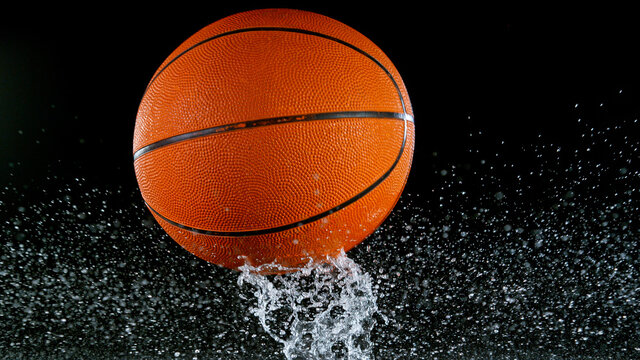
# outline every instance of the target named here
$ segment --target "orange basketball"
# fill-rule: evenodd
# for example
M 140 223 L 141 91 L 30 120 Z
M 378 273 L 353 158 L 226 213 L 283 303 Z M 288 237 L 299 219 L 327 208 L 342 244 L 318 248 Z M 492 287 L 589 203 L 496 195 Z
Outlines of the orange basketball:
M 414 126 L 412 109 L 403 81 L 392 63 L 376 45 L 360 33 L 340 22 L 312 12 L 283 9 L 266 9 L 235 14 L 207 26 L 186 40 L 161 64 L 148 85 L 138 111 L 133 144 L 135 172 L 144 201 L 163 229 L 183 247 L 204 260 L 234 269 L 247 262 L 254 266 L 270 263 L 294 267 L 351 249 L 374 231 L 392 210 L 404 187 L 411 166 L 414 144 Z

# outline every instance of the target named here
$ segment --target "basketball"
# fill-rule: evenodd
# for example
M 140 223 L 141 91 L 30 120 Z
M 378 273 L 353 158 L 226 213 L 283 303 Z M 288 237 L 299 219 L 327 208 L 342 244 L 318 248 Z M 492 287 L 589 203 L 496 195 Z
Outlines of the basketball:
M 293 268 L 350 250 L 375 231 L 390 213 L 401 195 L 410 170 L 414 146 L 414 119 L 408 93 L 397 70 L 387 56 L 370 40 L 349 26 L 320 14 L 290 9 L 264 9 L 235 14 L 208 25 L 190 37 L 168 56 L 149 81 L 138 110 L 133 139 L 134 169 L 144 203 L 166 233 L 184 248 L 200 258 L 227 268 L 236 269 L 246 263 L 252 266 L 268 264 Z

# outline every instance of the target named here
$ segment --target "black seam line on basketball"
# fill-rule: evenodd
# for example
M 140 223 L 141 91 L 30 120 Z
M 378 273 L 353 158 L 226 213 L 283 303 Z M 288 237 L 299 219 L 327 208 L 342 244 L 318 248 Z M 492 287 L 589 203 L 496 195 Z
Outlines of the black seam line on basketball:
M 247 129 L 265 126 L 307 121 L 329 120 L 334 119 L 361 118 L 395 119 L 413 121 L 413 117 L 408 114 L 388 112 L 366 111 L 345 111 L 343 112 L 336 112 L 309 114 L 262 119 L 247 121 L 217 126 L 199 130 L 182 134 L 163 139 L 143 147 L 138 150 L 134 153 L 134 161 L 146 153 L 171 144 L 196 138 L 238 130 Z
M 172 225 L 191 232 L 204 235 L 235 237 L 243 237 L 270 234 L 292 229 L 298 227 L 317 221 L 342 209 L 352 204 L 362 198 L 379 185 L 391 174 L 400 160 L 403 154 L 406 141 L 407 127 L 405 118 L 404 134 L 403 141 L 398 156 L 388 171 L 383 174 L 379 179 L 361 192 L 355 196 L 333 208 L 303 220 L 285 225 L 266 229 L 242 231 L 218 231 L 206 230 L 188 226 L 174 221 L 167 218 L 154 209 L 145 201 L 145 203 L 151 211 L 164 220 Z
M 234 34 L 257 31 L 278 31 L 298 33 L 321 37 L 344 45 L 360 53 L 368 58 L 378 65 L 387 75 L 393 83 L 399 95 L 402 107 L 404 113 L 406 113 L 406 109 L 403 96 L 399 86 L 392 74 L 381 62 L 371 55 L 363 50 L 343 40 L 324 34 L 307 30 L 294 28 L 274 27 L 255 27 L 251 28 L 238 29 L 212 36 L 197 43 L 191 46 L 177 55 L 172 59 L 163 67 L 158 72 L 152 79 L 147 86 L 145 93 L 160 74 L 169 66 L 179 58 L 188 52 L 199 46 L 215 39 Z

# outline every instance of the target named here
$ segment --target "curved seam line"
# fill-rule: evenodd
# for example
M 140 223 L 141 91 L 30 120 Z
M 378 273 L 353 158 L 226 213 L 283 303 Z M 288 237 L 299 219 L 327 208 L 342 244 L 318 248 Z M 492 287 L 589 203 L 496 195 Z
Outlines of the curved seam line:
M 406 109 L 403 96 L 398 85 L 390 71 L 377 59 L 365 51 L 341 39 L 324 34 L 308 30 L 295 28 L 277 27 L 254 27 L 248 28 L 234 30 L 212 36 L 194 44 L 177 55 L 158 71 L 146 87 L 145 92 L 146 93 L 152 84 L 160 75 L 165 70 L 174 62 L 188 52 L 203 44 L 216 39 L 226 36 L 240 33 L 256 31 L 278 31 L 298 33 L 321 37 L 341 44 L 354 50 L 367 57 L 379 66 L 389 77 L 393 83 L 399 95 L 402 106 L 403 112 L 406 113 Z
M 211 127 L 182 134 L 163 139 L 142 147 L 134 153 L 134 161 L 143 155 L 156 149 L 176 143 L 201 137 L 228 132 L 265 126 L 307 121 L 330 120 L 361 118 L 393 119 L 413 121 L 413 117 L 409 114 L 388 112 L 364 111 L 347 111 L 343 112 L 336 112 L 309 114 L 269 118 L 234 123 Z
M 154 209 L 145 201 L 148 208 L 162 219 L 175 226 L 191 232 L 205 235 L 242 237 L 269 234 L 279 232 L 296 228 L 321 219 L 342 209 L 359 200 L 383 182 L 393 171 L 403 155 L 406 142 L 407 127 L 405 119 L 404 133 L 403 140 L 399 154 L 390 168 L 381 177 L 368 187 L 353 197 L 333 208 L 303 220 L 285 225 L 271 228 L 258 230 L 238 231 L 229 232 L 221 231 L 206 230 L 188 226 L 174 221 L 167 218 Z

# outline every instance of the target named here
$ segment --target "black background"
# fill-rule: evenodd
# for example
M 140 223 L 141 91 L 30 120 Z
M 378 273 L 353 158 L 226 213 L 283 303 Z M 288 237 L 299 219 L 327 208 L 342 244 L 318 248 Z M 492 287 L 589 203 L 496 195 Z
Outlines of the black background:
M 252 3 L 211 3 L 205 6 L 187 2 L 170 4 L 105 4 L 86 7 L 63 5 L 17 9 L 3 13 L 0 25 L 0 177 L 3 184 L 37 184 L 48 174 L 64 177 L 84 177 L 94 181 L 136 186 L 132 163 L 132 139 L 137 107 L 147 83 L 158 66 L 182 41 L 206 25 L 235 12 L 268 7 L 292 7 L 318 12 L 350 25 L 376 43 L 396 65 L 408 88 L 415 114 L 417 133 L 414 163 L 407 189 L 414 192 L 429 191 L 429 175 L 433 173 L 435 151 L 444 161 L 464 162 L 463 142 L 470 129 L 482 129 L 497 141 L 506 139 L 515 146 L 531 140 L 540 132 L 559 142 L 571 141 L 576 117 L 571 113 L 576 103 L 596 105 L 623 89 L 624 95 L 615 101 L 634 103 L 639 91 L 637 41 L 640 28 L 627 9 L 576 8 L 563 11 L 557 7 L 521 8 L 470 6 L 459 3 L 443 6 L 397 3 L 363 5 L 325 2 L 307 5 L 290 2 Z

